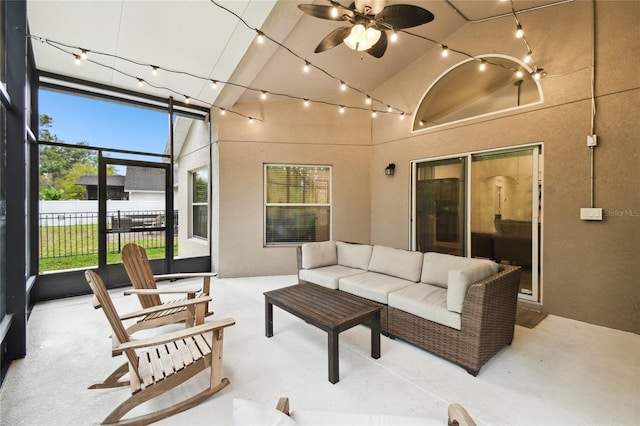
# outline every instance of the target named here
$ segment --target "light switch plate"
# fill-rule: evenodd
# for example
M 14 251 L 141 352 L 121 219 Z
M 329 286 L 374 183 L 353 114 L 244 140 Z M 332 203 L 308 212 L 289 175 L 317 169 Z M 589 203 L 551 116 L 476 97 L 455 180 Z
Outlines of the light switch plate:
M 602 208 L 581 208 L 580 211 L 580 219 L 583 220 L 599 220 L 599 221 L 603 220 L 603 215 Z

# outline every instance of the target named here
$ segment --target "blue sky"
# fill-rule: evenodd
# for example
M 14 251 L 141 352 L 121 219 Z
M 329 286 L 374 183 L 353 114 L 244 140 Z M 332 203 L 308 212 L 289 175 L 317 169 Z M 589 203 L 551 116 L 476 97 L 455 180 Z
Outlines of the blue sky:
M 53 118 L 53 123 L 50 132 L 58 137 L 63 142 L 73 144 L 83 141 L 92 146 L 158 153 L 163 153 L 168 139 L 168 117 L 167 113 L 110 102 L 45 90 L 39 90 L 39 114 L 46 114 Z M 143 157 L 137 156 L 131 157 L 121 154 L 109 153 L 109 157 L 122 158 L 129 158 L 150 161 L 162 161 L 159 157 Z

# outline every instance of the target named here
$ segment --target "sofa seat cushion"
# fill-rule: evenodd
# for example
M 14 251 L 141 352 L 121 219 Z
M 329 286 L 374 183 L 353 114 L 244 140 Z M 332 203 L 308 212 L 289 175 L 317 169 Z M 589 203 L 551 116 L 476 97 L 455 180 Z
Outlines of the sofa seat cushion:
M 376 272 L 400 278 L 414 282 L 418 282 L 420 279 L 423 260 L 423 254 L 420 252 L 404 250 L 376 245 L 373 249 L 370 262 L 368 268 L 369 271 Z
M 338 264 L 349 267 L 367 270 L 370 260 L 373 246 L 365 244 L 356 244 L 336 241 L 337 255 L 337 260 Z
M 306 243 L 301 246 L 302 256 L 302 268 L 307 269 L 315 268 L 337 264 L 337 253 L 336 246 L 334 241 L 325 241 L 323 242 Z
M 467 266 L 480 264 L 489 265 L 492 269 L 494 274 L 498 272 L 499 265 L 491 260 L 471 258 L 446 254 L 433 252 L 426 252 L 424 256 L 422 267 L 420 282 L 439 286 L 444 288 L 448 287 L 449 270 L 459 269 Z
M 451 311 L 461 313 L 464 302 L 469 286 L 485 279 L 497 272 L 489 264 L 483 263 L 475 263 L 459 269 L 450 270 L 448 276 L 447 301 L 447 308 Z
M 359 269 L 351 268 L 340 265 L 333 265 L 311 269 L 301 269 L 299 272 L 299 276 L 302 280 L 313 283 L 332 289 L 338 289 L 338 283 L 341 278 L 364 273 L 365 271 Z
M 425 319 L 459 330 L 461 329 L 461 314 L 447 310 L 447 290 L 438 286 L 421 283 L 418 283 L 389 294 L 388 301 L 388 306 L 397 309 L 401 310 Z
M 339 289 L 348 293 L 380 303 L 384 304 L 388 303 L 388 294 L 414 284 L 413 282 L 399 278 L 369 271 L 343 278 L 339 279 Z

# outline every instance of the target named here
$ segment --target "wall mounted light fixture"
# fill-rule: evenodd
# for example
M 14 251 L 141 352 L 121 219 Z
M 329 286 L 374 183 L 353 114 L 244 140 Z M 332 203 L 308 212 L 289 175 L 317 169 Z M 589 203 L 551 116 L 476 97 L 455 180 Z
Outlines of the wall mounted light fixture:
M 385 175 L 390 176 L 394 175 L 395 167 L 396 167 L 394 163 L 390 163 L 385 169 Z

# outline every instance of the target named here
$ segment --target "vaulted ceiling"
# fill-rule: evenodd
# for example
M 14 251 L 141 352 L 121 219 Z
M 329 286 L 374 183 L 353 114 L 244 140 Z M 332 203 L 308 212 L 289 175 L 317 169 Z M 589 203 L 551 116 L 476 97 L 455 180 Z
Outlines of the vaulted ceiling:
M 181 102 L 188 95 L 194 104 L 231 107 L 234 103 L 258 99 L 261 90 L 308 98 L 331 96 L 338 93 L 337 78 L 365 92 L 370 92 L 431 49 L 440 47 L 427 39 L 441 42 L 465 25 L 511 13 L 550 5 L 568 0 L 523 0 L 514 2 L 495 0 L 389 0 L 386 4 L 413 4 L 427 9 L 435 15 L 433 22 L 407 30 L 416 35 L 401 33 L 398 43 L 390 43 L 385 55 L 380 59 L 350 49 L 343 44 L 322 53 L 314 53 L 315 47 L 327 34 L 345 23 L 315 18 L 300 11 L 297 5 L 309 3 L 328 5 L 327 0 L 305 1 L 292 0 L 176 1 L 157 0 L 143 1 L 117 0 L 102 1 L 28 0 L 28 15 L 36 63 L 39 70 L 163 97 L 172 96 Z M 219 97 L 224 85 L 219 83 L 214 90 L 210 80 L 229 81 L 241 86 L 226 85 L 227 96 Z M 256 28 L 278 43 L 267 40 L 264 44 L 256 46 Z M 83 49 L 88 50 L 88 60 L 76 65 L 73 58 Z M 304 62 L 300 57 L 314 65 L 308 75 L 302 73 Z M 314 67 L 319 67 L 336 78 L 331 78 Z M 152 74 L 152 64 L 159 67 L 157 74 Z M 139 79 L 145 80 L 142 87 L 138 86 Z

